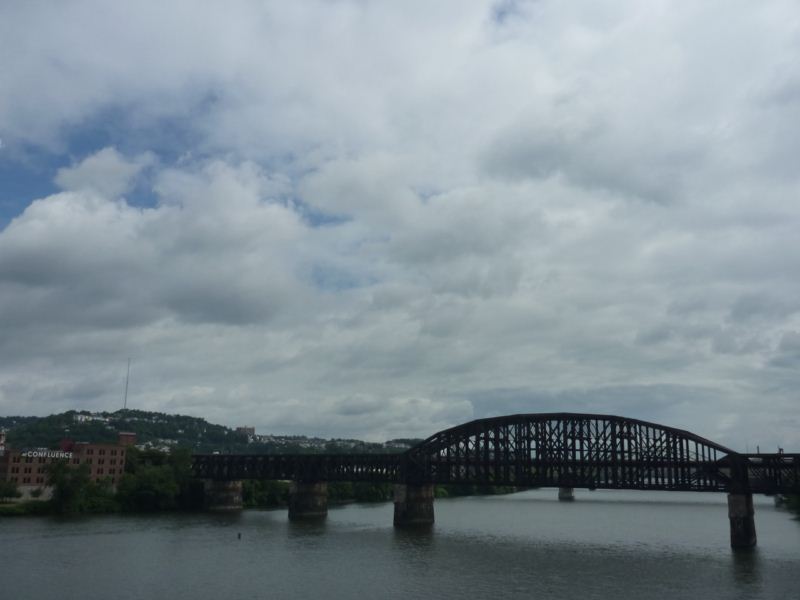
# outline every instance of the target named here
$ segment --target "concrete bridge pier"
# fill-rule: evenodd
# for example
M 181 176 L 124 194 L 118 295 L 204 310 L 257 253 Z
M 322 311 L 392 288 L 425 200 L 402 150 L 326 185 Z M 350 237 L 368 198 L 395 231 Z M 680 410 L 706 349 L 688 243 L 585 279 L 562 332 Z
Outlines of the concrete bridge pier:
M 223 480 L 204 480 L 204 499 L 206 509 L 214 511 L 236 511 L 243 509 L 242 494 L 242 480 L 227 481 Z
M 559 501 L 573 501 L 575 498 L 574 491 L 574 487 L 560 487 L 558 493 L 558 497 Z
M 754 512 L 752 494 L 748 493 L 732 493 L 728 495 L 728 509 L 730 525 L 730 533 L 731 547 L 735 549 L 751 548 L 755 546 L 757 540 L 754 519 Z
M 434 524 L 434 484 L 415 485 L 411 484 L 397 484 L 394 488 L 394 525 L 399 527 L 408 526 L 425 526 Z
M 327 517 L 328 509 L 328 495 L 327 482 L 308 482 L 292 481 L 289 492 L 288 515 L 290 520 L 302 520 L 323 519 Z

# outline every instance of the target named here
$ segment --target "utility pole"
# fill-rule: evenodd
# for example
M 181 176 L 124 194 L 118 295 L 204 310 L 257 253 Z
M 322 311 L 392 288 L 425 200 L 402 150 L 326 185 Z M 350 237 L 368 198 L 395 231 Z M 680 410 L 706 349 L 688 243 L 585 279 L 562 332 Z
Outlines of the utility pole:
M 130 367 L 131 358 L 128 358 L 127 366 L 127 370 L 125 386 L 124 398 L 123 409 L 126 409 L 127 405 L 128 387 L 129 383 Z

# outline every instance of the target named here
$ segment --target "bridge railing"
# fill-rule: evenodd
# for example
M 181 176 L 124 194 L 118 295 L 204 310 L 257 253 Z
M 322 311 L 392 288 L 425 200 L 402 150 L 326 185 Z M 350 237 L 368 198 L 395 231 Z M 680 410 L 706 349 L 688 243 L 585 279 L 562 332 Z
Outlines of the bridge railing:
M 300 455 L 236 455 L 209 454 L 193 456 L 193 469 L 196 477 L 219 480 L 260 479 L 306 481 L 344 481 L 385 482 L 400 481 L 401 463 L 402 454 L 341 454 L 319 455 L 304 454 Z
M 800 494 L 800 454 L 793 454 L 775 453 L 773 454 L 751 454 L 743 455 L 747 460 L 747 471 L 749 484 L 751 492 L 773 494 L 777 493 L 790 494 Z

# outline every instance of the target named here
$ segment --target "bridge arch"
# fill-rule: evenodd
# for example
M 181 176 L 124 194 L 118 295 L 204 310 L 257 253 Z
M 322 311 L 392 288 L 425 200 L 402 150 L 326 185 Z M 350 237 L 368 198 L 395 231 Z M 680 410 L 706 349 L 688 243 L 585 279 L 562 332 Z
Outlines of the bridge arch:
M 566 413 L 541 413 L 537 414 L 519 414 L 476 420 L 438 432 L 406 452 L 406 481 L 521 486 L 560 486 L 617 489 L 724 491 L 730 490 L 738 455 L 731 449 L 687 431 L 640 420 L 609 415 Z

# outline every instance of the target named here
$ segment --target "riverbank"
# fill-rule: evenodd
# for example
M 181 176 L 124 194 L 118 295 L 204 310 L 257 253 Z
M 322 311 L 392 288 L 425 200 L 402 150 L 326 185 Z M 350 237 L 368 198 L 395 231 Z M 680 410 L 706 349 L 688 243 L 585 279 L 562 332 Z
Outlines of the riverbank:
M 69 492 L 56 490 L 51 500 L 29 500 L 0 504 L 0 517 L 13 517 L 64 514 L 95 514 L 168 512 L 195 512 L 203 509 L 203 482 L 198 480 L 184 480 L 181 485 L 147 485 L 131 476 L 115 493 L 110 489 L 88 484 L 81 487 L 71 486 Z M 393 485 L 386 483 L 377 484 L 358 482 L 330 482 L 328 486 L 328 501 L 330 505 L 353 503 L 378 503 L 391 501 L 393 497 Z M 266 480 L 245 480 L 242 489 L 242 503 L 244 509 L 274 509 L 288 506 L 290 482 Z M 435 487 L 435 498 L 499 495 L 513 493 L 521 490 L 508 486 L 444 485 Z

